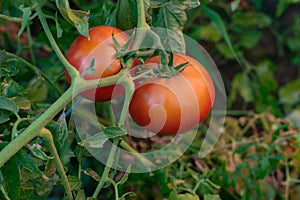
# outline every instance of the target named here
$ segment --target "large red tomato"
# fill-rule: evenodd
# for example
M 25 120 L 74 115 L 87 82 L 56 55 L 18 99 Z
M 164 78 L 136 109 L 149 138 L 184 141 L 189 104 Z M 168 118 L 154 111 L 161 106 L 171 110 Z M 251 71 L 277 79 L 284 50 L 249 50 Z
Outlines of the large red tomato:
M 96 69 L 95 73 L 91 74 L 86 74 L 82 77 L 87 80 L 97 79 L 114 75 L 120 71 L 122 67 L 120 61 L 115 57 L 116 51 L 115 46 L 112 39 L 113 34 L 121 47 L 128 41 L 129 37 L 127 34 L 118 29 L 114 27 L 108 26 L 97 26 L 89 30 L 90 39 L 83 36 L 79 36 L 73 43 L 69 49 L 68 53 L 66 57 L 69 62 L 82 74 L 91 64 L 94 58 L 94 68 Z M 107 101 L 111 99 L 113 95 L 119 95 L 124 91 L 123 88 L 113 85 L 94 89 L 90 89 L 81 93 L 82 96 L 88 99 L 98 101 Z M 65 69 L 67 79 L 71 84 L 71 79 L 69 75 Z M 114 89 L 118 89 L 115 92 Z
M 180 70 L 178 74 L 170 77 L 165 77 L 157 76 L 149 79 L 149 78 L 138 84 L 131 101 L 129 109 L 130 114 L 134 121 L 139 125 L 150 131 L 166 135 L 171 135 L 188 131 L 197 125 L 206 118 L 212 107 L 215 97 L 215 91 L 213 82 L 207 70 L 196 60 L 186 55 L 178 54 L 174 54 L 173 66 L 177 66 L 184 63 L 188 62 L 186 66 Z M 147 60 L 144 65 L 144 68 L 151 68 L 156 67 L 159 63 L 159 57 L 157 56 Z

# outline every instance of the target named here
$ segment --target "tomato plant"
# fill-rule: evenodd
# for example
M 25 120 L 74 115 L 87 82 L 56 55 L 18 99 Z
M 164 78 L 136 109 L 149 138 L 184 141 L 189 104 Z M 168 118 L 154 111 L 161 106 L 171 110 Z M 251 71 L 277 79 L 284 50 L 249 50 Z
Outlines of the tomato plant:
M 115 57 L 116 49 L 112 39 L 113 34 L 120 46 L 122 46 L 128 41 L 129 37 L 128 35 L 117 28 L 109 26 L 98 26 L 90 29 L 89 34 L 90 39 L 81 35 L 76 39 L 70 47 L 66 57 L 69 62 L 83 75 L 83 78 L 87 80 L 103 78 L 117 74 L 122 68 L 120 61 Z M 106 101 L 110 100 L 113 96 L 121 94 L 124 90 L 120 87 L 116 87 L 116 85 L 107 86 L 95 89 L 90 89 L 85 91 L 80 94 L 87 99 L 98 101 Z M 67 79 L 70 84 L 71 82 L 71 77 L 65 69 Z M 87 70 L 92 67 L 95 70 Z
M 186 55 L 180 54 L 174 54 L 173 62 L 173 66 L 178 66 L 182 64 L 187 63 L 184 67 L 180 69 L 178 74 L 170 77 L 157 76 L 149 79 L 138 85 L 136 90 L 132 98 L 129 109 L 131 115 L 134 121 L 139 125 L 151 131 L 169 135 L 185 132 L 189 130 L 197 125 L 206 118 L 214 102 L 215 95 L 215 91 L 212 79 L 206 69 L 196 60 Z M 147 68 L 157 67 L 159 63 L 159 57 L 156 56 L 145 61 L 144 67 Z
M 243 1 L 239 0 L 221 1 L 188 0 L 176 1 L 111 0 L 105 1 L 85 0 L 25 1 L 0 0 L 0 178 L 0 199 L 140 199 L 168 199 L 172 200 L 195 199 L 299 199 L 300 94 L 299 90 L 300 60 L 300 1 Z M 96 101 L 108 101 L 95 104 L 77 98 L 71 101 L 79 94 Z M 176 138 L 163 136 L 187 132 L 194 127 L 199 134 L 178 134 Z M 214 76 L 214 83 L 205 68 L 207 64 L 211 65 Z M 213 104 L 214 110 L 210 117 L 210 123 L 201 123 L 209 114 Z M 203 59 L 199 62 L 186 55 L 186 52 Z M 132 128 L 125 125 L 131 119 L 137 121 Z M 208 51 L 217 65 L 217 69 L 204 50 Z M 130 68 L 136 65 L 138 60 L 141 65 L 127 73 Z M 123 98 L 110 100 L 121 93 Z M 178 52 L 173 56 L 168 57 L 169 52 Z M 89 103 L 96 108 L 90 110 Z M 151 134 L 147 129 L 151 131 L 161 134 Z M 79 38 L 70 45 L 79 34 Z

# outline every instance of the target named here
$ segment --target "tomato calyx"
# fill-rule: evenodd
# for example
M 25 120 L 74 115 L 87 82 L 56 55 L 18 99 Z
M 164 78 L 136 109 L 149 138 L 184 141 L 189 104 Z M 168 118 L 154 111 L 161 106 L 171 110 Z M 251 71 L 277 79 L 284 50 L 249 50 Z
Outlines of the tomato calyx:
M 112 40 L 116 50 L 116 55 L 115 53 L 116 58 L 120 60 L 122 67 L 125 67 L 123 66 L 130 68 L 133 66 L 135 58 L 135 51 L 131 50 L 136 31 L 134 31 L 132 35 L 131 35 L 129 39 L 125 44 L 125 45 L 121 47 L 118 42 L 114 36 L 113 34 L 112 36 Z
M 166 78 L 171 78 L 178 75 L 183 71 L 188 64 L 188 62 L 185 62 L 174 67 L 168 66 L 170 70 L 167 72 L 166 73 L 163 69 L 163 66 L 160 64 L 154 64 L 157 65 L 153 67 L 149 66 L 149 63 L 143 64 L 136 67 L 135 70 L 135 75 L 133 78 L 133 80 L 139 80 L 139 83 L 143 83 L 149 80 L 151 80 L 155 78 L 161 78 L 159 79 Z
M 180 64 L 174 67 L 175 70 L 180 73 L 181 72 L 182 72 L 189 63 L 190 62 L 186 62 L 181 64 Z
M 167 65 L 159 64 L 158 67 L 154 69 L 154 73 L 158 76 L 162 78 L 169 78 L 177 75 L 182 72 L 189 63 L 190 62 L 185 62 L 175 66 L 173 66 L 173 53 L 170 53 L 169 56 L 169 61 Z

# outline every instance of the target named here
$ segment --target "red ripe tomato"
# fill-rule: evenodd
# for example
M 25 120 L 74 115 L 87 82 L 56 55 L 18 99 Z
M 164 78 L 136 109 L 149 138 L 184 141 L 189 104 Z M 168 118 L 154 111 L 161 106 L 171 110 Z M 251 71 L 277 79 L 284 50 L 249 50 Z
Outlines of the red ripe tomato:
M 207 70 L 196 60 L 186 55 L 178 54 L 174 54 L 173 66 L 177 66 L 184 63 L 189 62 L 176 75 L 169 77 L 163 77 L 159 76 L 148 79 L 141 83 L 139 83 L 133 95 L 129 108 L 130 115 L 137 124 L 150 131 L 166 135 L 172 135 L 185 132 L 193 128 L 206 118 L 212 107 L 215 97 L 215 91 L 213 82 Z M 144 68 L 151 68 L 156 67 L 159 63 L 159 57 L 157 56 L 146 60 Z
M 89 30 L 90 39 L 83 36 L 79 36 L 73 43 L 69 49 L 68 53 L 66 57 L 69 62 L 82 74 L 91 64 L 94 58 L 94 68 L 96 69 L 95 73 L 91 74 L 86 74 L 82 77 L 87 80 L 103 78 L 117 74 L 122 68 L 121 64 L 119 60 L 115 58 L 116 51 L 115 46 L 112 40 L 112 34 L 121 46 L 122 46 L 129 40 L 129 36 L 125 33 L 118 29 L 114 27 L 106 26 L 97 26 Z M 95 89 L 90 89 L 85 91 L 80 94 L 87 99 L 98 101 L 107 101 L 112 99 L 112 95 L 117 96 L 123 93 L 124 89 L 120 87 L 116 87 L 117 85 L 107 86 Z M 71 82 L 71 77 L 65 69 L 67 79 L 70 84 Z

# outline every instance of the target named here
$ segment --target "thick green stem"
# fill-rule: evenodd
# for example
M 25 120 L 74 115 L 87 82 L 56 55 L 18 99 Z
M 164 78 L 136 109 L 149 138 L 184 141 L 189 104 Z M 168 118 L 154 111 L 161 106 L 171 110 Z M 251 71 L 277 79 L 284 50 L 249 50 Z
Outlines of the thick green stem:
M 125 72 L 121 71 L 119 74 L 99 80 L 91 80 L 87 81 L 83 79 L 81 79 L 74 91 L 75 84 L 73 85 L 67 90 L 62 95 L 58 100 L 54 103 L 40 116 L 23 132 L 17 137 L 8 144 L 0 153 L 0 167 L 11 157 L 17 152 L 26 144 L 39 134 L 39 131 L 61 110 L 71 101 L 72 97 L 84 90 L 93 88 L 106 86 L 114 84 L 121 79 Z
M 137 27 L 140 28 L 145 27 L 149 27 L 147 23 L 146 24 L 145 11 L 144 4 L 143 0 L 137 0 L 137 6 L 138 18 Z
M 4 165 L 4 163 L 16 153 L 25 145 L 38 135 L 40 131 L 57 113 L 71 100 L 72 96 L 72 92 L 73 88 L 71 87 L 53 104 L 36 120 L 23 132 L 8 144 L 0 153 L 0 167 Z
M 118 124 L 119 126 L 123 126 L 125 123 L 126 114 L 128 110 L 131 99 L 135 89 L 135 86 L 131 78 L 127 77 L 125 79 L 121 81 L 121 83 L 125 88 L 126 91 L 125 94 L 124 104 L 121 113 L 120 118 Z
M 72 193 L 70 185 L 68 181 L 68 179 L 64 170 L 64 168 L 59 156 L 59 155 L 56 149 L 51 132 L 47 129 L 43 128 L 40 133 L 39 136 L 43 137 L 45 139 L 48 150 L 50 151 L 54 158 L 54 161 L 58 172 L 61 178 L 63 184 L 65 188 L 69 200 L 73 199 Z
M 148 30 L 150 30 L 150 28 L 148 24 L 146 22 L 145 13 L 144 4 L 143 0 L 137 0 L 137 9 L 138 15 L 137 30 L 134 43 L 133 44 L 132 48 L 133 50 L 137 50 L 141 45 L 146 35 Z

